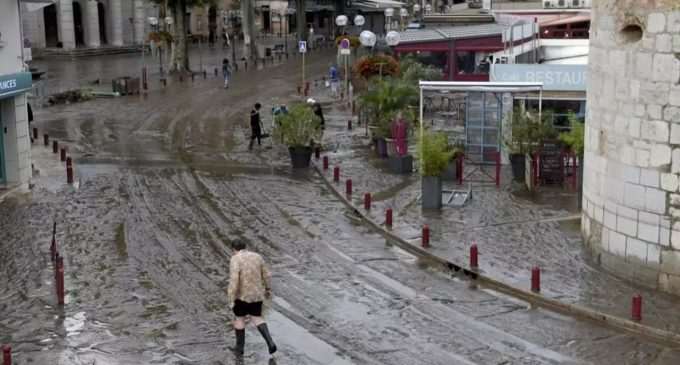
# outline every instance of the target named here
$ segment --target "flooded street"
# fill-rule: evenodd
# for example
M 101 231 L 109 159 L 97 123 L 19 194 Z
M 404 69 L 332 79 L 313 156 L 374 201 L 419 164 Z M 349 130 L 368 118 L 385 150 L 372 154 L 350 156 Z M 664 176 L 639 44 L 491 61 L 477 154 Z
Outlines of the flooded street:
M 0 204 L 0 273 L 5 279 L 0 282 L 0 343 L 12 344 L 16 364 L 239 364 L 229 348 L 235 342 L 226 295 L 232 239 L 243 239 L 252 250 L 262 254 L 272 268 L 274 300 L 265 309 L 270 329 L 280 351 L 271 361 L 262 338 L 250 325 L 247 331 L 245 364 L 337 365 L 352 364 L 408 365 L 413 364 L 679 364 L 680 351 L 672 344 L 660 344 L 539 309 L 489 290 L 470 288 L 470 283 L 434 268 L 420 259 L 385 242 L 384 238 L 363 224 L 328 190 L 314 170 L 291 171 L 287 151 L 269 138 L 251 152 L 247 150 L 248 112 L 255 102 L 262 102 L 264 111 L 294 99 L 295 85 L 300 79 L 298 58 L 286 63 L 235 75 L 231 88 L 222 90 L 220 77 L 181 83 L 176 80 L 145 95 L 103 99 L 36 110 L 36 127 L 70 147 L 81 184 L 77 190 L 66 186 L 56 192 L 37 184 L 31 194 L 10 198 Z M 56 306 L 50 247 L 52 223 L 57 222 L 57 240 L 66 270 L 66 306 Z M 310 54 L 308 73 L 319 79 L 333 57 L 329 50 Z M 109 69 L 123 70 L 133 56 L 117 56 Z M 271 124 L 271 116 L 263 112 L 265 127 Z

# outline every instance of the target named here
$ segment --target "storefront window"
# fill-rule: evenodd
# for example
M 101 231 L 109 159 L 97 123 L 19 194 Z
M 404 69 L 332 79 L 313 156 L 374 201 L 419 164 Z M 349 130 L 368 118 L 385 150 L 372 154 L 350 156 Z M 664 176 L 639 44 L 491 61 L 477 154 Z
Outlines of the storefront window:
M 581 123 L 585 121 L 585 101 L 579 100 L 543 100 L 542 110 L 546 113 L 552 113 L 552 126 L 559 131 L 567 131 L 571 128 L 569 120 L 569 115 L 573 113 Z M 526 107 L 530 110 L 537 112 L 538 110 L 538 100 L 527 100 Z
M 463 51 L 456 51 L 457 70 L 458 74 L 465 75 L 489 75 L 490 63 L 489 56 L 486 52 Z
M 447 64 L 447 60 L 446 53 L 444 52 L 421 51 L 416 53 L 416 57 L 418 61 L 424 64 L 436 67 L 442 69 L 446 68 Z

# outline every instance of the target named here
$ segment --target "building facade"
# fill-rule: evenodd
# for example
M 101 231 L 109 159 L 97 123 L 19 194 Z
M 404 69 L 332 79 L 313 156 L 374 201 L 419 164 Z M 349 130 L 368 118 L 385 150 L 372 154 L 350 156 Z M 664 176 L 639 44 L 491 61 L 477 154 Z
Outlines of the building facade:
M 677 56 L 680 51 L 680 11 L 675 0 L 600 0 L 593 3 L 593 20 L 591 29 L 587 116 L 585 136 L 585 161 L 582 229 L 585 241 L 606 268 L 636 281 L 671 292 L 680 293 L 680 196 L 678 192 L 680 167 L 680 64 Z
M 33 48 L 57 48 L 72 49 L 78 47 L 122 46 L 142 43 L 144 38 L 147 14 L 154 14 L 158 12 L 149 1 L 139 0 L 54 0 L 53 4 L 45 3 L 39 5 L 28 3 L 22 5 L 24 37 L 29 40 Z
M 27 188 L 31 176 L 30 159 L 30 142 L 27 112 L 27 102 L 26 93 L 31 87 L 31 74 L 24 71 L 23 46 L 21 34 L 20 5 L 19 0 L 0 1 L 0 187 L 5 189 L 18 186 Z

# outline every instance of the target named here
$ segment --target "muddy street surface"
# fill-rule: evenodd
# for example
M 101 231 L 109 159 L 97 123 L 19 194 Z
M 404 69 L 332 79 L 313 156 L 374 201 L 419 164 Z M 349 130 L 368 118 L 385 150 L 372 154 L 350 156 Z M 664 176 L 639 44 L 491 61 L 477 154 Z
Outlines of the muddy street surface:
M 247 148 L 247 114 L 253 103 L 261 101 L 265 111 L 275 104 L 291 102 L 299 76 L 298 63 L 291 62 L 254 72 L 237 74 L 228 90 L 221 89 L 221 79 L 200 80 L 192 84 L 174 83 L 145 97 L 130 96 L 47 108 L 36 112 L 36 126 L 68 145 L 76 158 L 80 188 L 65 187 L 57 192 L 37 185 L 31 194 L 12 198 L 0 204 L 0 263 L 0 343 L 12 343 L 16 364 L 238 364 L 228 347 L 234 342 L 226 296 L 231 239 L 242 238 L 270 263 L 273 274 L 274 300 L 267 305 L 267 317 L 280 352 L 270 361 L 263 341 L 252 327 L 247 331 L 245 364 L 678 364 L 680 353 L 676 349 L 527 306 L 527 304 L 487 290 L 470 288 L 470 282 L 458 279 L 393 246 L 361 223 L 323 184 L 314 171 L 291 171 L 286 150 L 267 139 L 250 153 Z M 49 255 L 52 222 L 56 221 L 59 250 L 65 259 L 67 299 L 64 308 L 55 305 L 53 268 Z M 311 53 L 308 72 L 319 77 L 331 60 L 330 52 Z M 330 109 L 328 119 L 337 117 Z

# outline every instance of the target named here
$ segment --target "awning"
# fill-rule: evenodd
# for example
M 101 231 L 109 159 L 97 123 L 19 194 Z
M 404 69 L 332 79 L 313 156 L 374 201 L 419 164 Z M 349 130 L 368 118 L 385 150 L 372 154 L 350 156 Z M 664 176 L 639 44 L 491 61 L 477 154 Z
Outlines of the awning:
M 541 27 L 554 26 L 558 25 L 578 23 L 583 22 L 589 21 L 592 19 L 588 13 L 587 15 L 578 15 L 561 18 L 541 23 L 540 24 Z
M 41 9 L 50 5 L 55 4 L 55 0 L 19 0 L 23 3 L 26 4 L 26 10 L 29 12 L 33 12 Z
M 404 7 L 407 5 L 403 2 L 391 0 L 359 0 L 353 2 L 353 7 L 358 7 L 364 10 L 369 11 L 380 11 L 389 8 L 399 8 Z
M 543 83 L 539 82 L 465 82 L 443 81 L 420 81 L 419 84 L 421 90 L 437 90 L 460 91 L 493 92 L 518 92 L 543 91 Z

